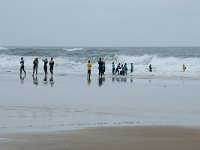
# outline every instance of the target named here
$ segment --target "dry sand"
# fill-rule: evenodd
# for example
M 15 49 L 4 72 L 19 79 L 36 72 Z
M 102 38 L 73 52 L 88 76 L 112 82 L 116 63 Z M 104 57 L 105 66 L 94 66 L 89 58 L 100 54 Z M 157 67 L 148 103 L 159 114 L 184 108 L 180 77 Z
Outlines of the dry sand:
M 135 150 L 196 150 L 200 150 L 200 129 L 187 128 L 177 127 L 107 127 L 105 128 L 94 128 L 78 130 L 74 131 L 70 131 L 46 133 L 31 133 L 13 134 L 1 135 L 0 142 L 0 150 Z

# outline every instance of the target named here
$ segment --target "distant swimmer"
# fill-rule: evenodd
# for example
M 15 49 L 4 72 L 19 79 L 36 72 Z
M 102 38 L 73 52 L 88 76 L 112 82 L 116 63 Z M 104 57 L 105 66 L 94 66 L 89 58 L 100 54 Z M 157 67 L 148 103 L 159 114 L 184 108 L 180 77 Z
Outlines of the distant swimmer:
M 90 79 L 92 67 L 92 63 L 91 65 L 90 61 L 89 59 L 87 66 L 88 71 L 87 75 L 89 81 Z
M 50 72 L 52 76 L 53 74 L 53 70 L 54 64 L 53 57 L 51 57 L 51 59 L 49 63 L 50 68 Z
M 36 71 L 36 77 L 37 75 L 38 65 L 39 63 L 38 58 L 35 58 L 34 62 L 33 60 L 33 75 L 32 75 L 33 77 Z
M 185 72 L 186 68 L 186 67 L 183 63 L 183 72 Z
M 22 74 L 22 70 L 26 75 L 26 72 L 24 68 L 24 61 L 22 56 L 21 58 L 20 65 L 21 63 L 20 70 L 20 74 Z
M 132 73 L 134 69 L 133 64 L 132 62 L 131 64 L 131 70 L 130 68 L 131 73 Z
M 113 61 L 112 63 L 112 73 L 114 76 L 115 72 L 115 65 Z
M 44 72 L 46 76 L 47 74 L 47 69 L 48 59 L 47 58 L 41 61 L 45 62 L 44 63 Z
M 152 72 L 152 67 L 150 63 L 149 68 L 149 72 Z

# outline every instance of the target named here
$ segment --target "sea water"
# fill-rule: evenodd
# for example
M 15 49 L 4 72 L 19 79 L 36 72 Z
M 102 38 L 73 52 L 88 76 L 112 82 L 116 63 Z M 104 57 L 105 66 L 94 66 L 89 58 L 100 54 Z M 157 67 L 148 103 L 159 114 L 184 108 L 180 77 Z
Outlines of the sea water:
M 1 47 L 0 54 L 0 71 L 1 73 L 5 72 L 15 74 L 19 72 L 20 63 L 20 58 L 24 56 L 25 64 L 25 68 L 28 73 L 32 72 L 33 61 L 37 56 L 39 59 L 39 74 L 43 72 L 43 64 L 42 59 L 54 57 L 55 65 L 54 73 L 61 76 L 70 75 L 85 75 L 87 69 L 86 65 L 88 60 L 90 60 L 93 66 L 92 71 L 93 75 L 97 75 L 98 71 L 98 61 L 100 57 L 105 61 L 106 65 L 106 74 L 110 75 L 112 71 L 112 62 L 114 62 L 116 67 L 118 63 L 122 64 L 127 63 L 128 69 L 128 76 L 133 76 L 136 78 L 173 78 L 180 79 L 178 78 L 200 79 L 200 47 L 5 47 Z M 133 63 L 134 67 L 134 71 L 133 74 L 130 74 L 130 63 Z M 153 68 L 153 72 L 151 73 L 148 72 L 148 66 L 151 64 Z M 182 67 L 184 63 L 187 68 L 185 72 L 182 72 Z

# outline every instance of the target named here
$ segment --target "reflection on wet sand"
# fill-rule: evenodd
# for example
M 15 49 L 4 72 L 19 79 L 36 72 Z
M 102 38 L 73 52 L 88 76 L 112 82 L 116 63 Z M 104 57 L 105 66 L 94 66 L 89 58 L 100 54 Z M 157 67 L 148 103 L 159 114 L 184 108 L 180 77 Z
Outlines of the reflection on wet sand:
M 45 86 L 46 84 L 46 87 L 48 83 L 47 78 L 47 74 L 45 74 L 44 77 L 44 82 L 43 82 Z
M 114 81 L 118 82 L 129 83 L 127 82 L 133 83 L 134 79 L 133 78 L 129 78 L 123 77 L 124 78 L 120 77 L 112 77 L 112 82 L 116 82 Z
M 127 78 L 124 78 L 112 77 L 112 82 L 118 81 L 116 82 L 122 82 L 126 83 L 127 82 Z
M 90 86 L 91 84 L 91 79 L 87 79 L 87 85 Z
M 105 77 L 101 77 L 103 78 L 99 78 L 99 81 L 98 84 L 100 88 L 103 84 L 104 81 L 105 83 Z
M 33 76 L 33 84 L 37 86 L 39 84 L 37 76 Z
M 49 79 L 49 81 L 52 88 L 54 84 L 53 76 L 52 74 L 50 78 Z
M 20 82 L 23 86 L 24 82 L 25 77 L 26 79 L 26 74 L 22 74 L 24 75 L 20 74 Z

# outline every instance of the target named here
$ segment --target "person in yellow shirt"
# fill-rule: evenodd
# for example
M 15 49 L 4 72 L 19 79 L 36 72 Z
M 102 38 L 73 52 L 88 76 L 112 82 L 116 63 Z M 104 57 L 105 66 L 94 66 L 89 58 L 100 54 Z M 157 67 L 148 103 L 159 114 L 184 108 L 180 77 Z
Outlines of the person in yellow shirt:
M 91 64 L 89 59 L 87 66 L 88 70 L 88 74 L 87 75 L 89 81 L 90 79 L 92 67 L 92 64 Z

